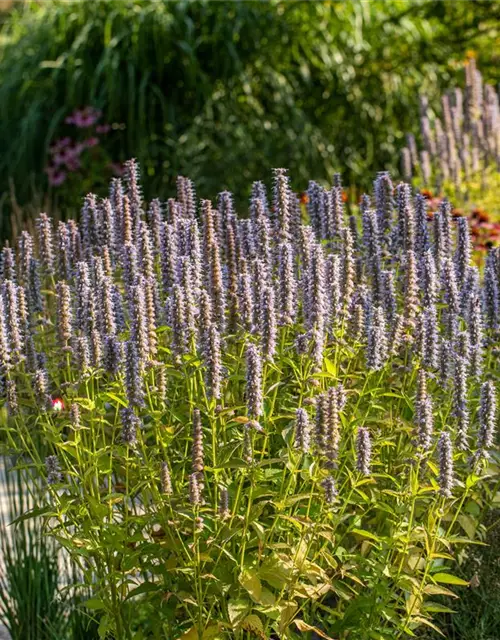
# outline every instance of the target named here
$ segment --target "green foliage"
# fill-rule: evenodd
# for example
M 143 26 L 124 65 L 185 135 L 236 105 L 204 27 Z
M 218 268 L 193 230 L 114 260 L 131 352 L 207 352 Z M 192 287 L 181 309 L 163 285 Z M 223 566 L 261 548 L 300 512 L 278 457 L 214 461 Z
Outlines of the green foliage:
M 39 253 L 43 264 L 42 301 L 24 317 L 23 336 L 32 338 L 35 351 L 21 359 L 14 315 L 0 317 L 2 364 L 9 415 L 1 427 L 5 445 L 26 455 L 38 489 L 37 516 L 41 516 L 50 535 L 71 554 L 92 593 L 85 606 L 99 614 L 99 637 L 121 640 L 159 638 L 192 640 L 254 637 L 298 639 L 305 631 L 336 639 L 403 640 L 423 627 L 436 628 L 436 619 L 469 584 L 457 574 L 456 555 L 481 534 L 480 515 L 496 496 L 500 457 L 484 427 L 487 409 L 479 410 L 482 377 L 497 386 L 496 352 L 499 336 L 495 317 L 488 316 L 483 371 L 471 377 L 464 344 L 448 333 L 461 326 L 460 339 L 466 339 L 466 318 L 452 315 L 446 294 L 439 288 L 439 328 L 456 367 L 466 367 L 465 380 L 450 388 L 446 359 L 443 373 L 430 364 L 425 398 L 432 398 L 429 444 L 418 446 L 416 423 L 417 376 L 424 369 L 416 328 L 423 304 L 415 277 L 414 283 L 397 236 L 381 233 L 386 251 L 379 259 L 398 276 L 395 316 L 404 320 L 399 338 L 385 335 L 385 361 L 373 370 L 368 369 L 365 324 L 349 311 L 346 297 L 328 320 L 319 358 L 313 346 L 320 320 L 314 321 L 307 342 L 307 305 L 318 305 L 324 293 L 314 278 L 314 255 L 340 256 L 337 235 L 305 246 L 306 227 L 296 233 L 296 269 L 310 298 L 301 296 L 293 310 L 297 321 L 285 319 L 277 329 L 276 354 L 264 361 L 257 391 L 263 395 L 263 411 L 252 409 L 248 344 L 264 345 L 270 336 L 262 300 L 256 328 L 247 331 L 241 316 L 223 312 L 223 350 L 208 349 L 204 332 L 219 326 L 200 312 L 191 339 L 179 344 L 179 332 L 189 335 L 189 307 L 161 285 L 169 249 L 149 246 L 134 164 L 129 165 L 127 194 L 138 218 L 133 226 L 126 207 L 114 211 L 116 227 L 137 244 L 109 241 L 113 208 L 106 219 L 90 197 L 82 225 L 84 246 L 58 244 L 55 278 L 47 234 L 52 225 L 46 217 L 39 218 Z M 203 226 L 203 259 L 194 253 L 194 239 L 178 264 L 199 265 L 186 273 L 200 276 L 199 298 L 210 294 L 217 303 L 213 256 L 220 245 L 230 275 L 236 252 L 218 226 L 206 201 L 200 210 Z M 464 390 L 468 424 L 466 445 L 478 440 L 480 450 L 457 445 L 443 465 L 433 433 L 450 432 L 456 444 L 464 434 L 456 412 L 457 387 Z M 319 424 L 312 447 L 297 447 L 297 409 L 305 410 L 311 422 L 318 416 L 322 394 L 328 394 L 327 425 Z M 179 201 L 162 233 L 177 235 L 180 248 L 189 208 L 180 204 L 189 192 L 180 182 Z M 109 277 L 123 295 L 128 323 L 120 327 L 105 293 L 104 263 Z M 100 354 L 100 330 L 126 348 L 127 357 L 116 370 Z M 373 265 L 360 242 L 356 247 L 359 275 L 350 273 L 359 295 L 375 281 L 365 263 Z M 133 300 L 155 282 L 167 313 L 156 320 L 154 298 L 142 315 Z M 359 431 L 371 434 L 371 470 L 359 465 Z M 280 232 L 288 235 L 286 210 L 268 238 L 270 262 Z M 283 173 L 277 170 L 274 209 L 280 207 L 281 187 L 287 203 L 293 201 Z M 127 254 L 140 247 L 142 273 L 131 282 Z M 82 256 L 91 272 L 94 306 L 90 305 L 82 278 Z M 220 357 L 223 374 L 220 393 L 213 392 L 212 363 Z M 141 370 L 127 348 L 148 344 Z M 11 312 L 13 283 L 7 278 L 3 294 Z M 61 390 L 64 402 L 49 403 L 48 391 Z M 333 478 L 339 495 L 328 496 L 324 483 Z M 21 255 L 15 281 L 26 282 Z M 80 356 L 79 345 L 92 343 L 92 355 Z M 131 419 L 141 425 L 135 434 L 126 433 Z M 15 269 L 4 249 L 5 274 Z M 144 385 L 144 405 L 133 391 Z M 457 242 L 450 236 L 448 255 L 453 255 Z M 36 297 L 33 284 L 27 284 L 30 302 Z M 392 221 L 394 199 L 385 200 Z M 262 282 L 252 286 L 257 302 Z M 446 484 L 451 463 L 455 479 Z M 403 224 L 407 237 L 415 227 Z M 298 212 L 308 221 L 305 206 Z M 147 315 L 150 325 L 138 325 Z M 55 280 L 65 274 L 68 284 Z M 227 512 L 222 498 L 228 492 Z
M 251 181 L 257 179 L 262 166 L 289 166 L 302 189 L 308 176 L 328 182 L 334 170 L 342 169 L 348 181 L 366 187 L 376 168 L 397 166 L 404 132 L 417 129 L 416 113 L 418 93 L 424 90 L 432 95 L 456 73 L 467 47 L 480 48 L 480 63 L 487 76 L 499 80 L 494 49 L 488 44 L 495 39 L 497 4 L 486 2 L 462 3 L 421 0 L 410 4 L 401 0 L 361 2 L 178 2 L 135 0 L 72 2 L 33 2 L 14 12 L 4 28 L 0 53 L 0 133 L 2 189 L 6 191 L 8 175 L 12 176 L 19 201 L 26 202 L 32 195 L 29 177 L 34 173 L 36 190 L 46 187 L 42 172 L 48 147 L 65 117 L 75 108 L 89 104 L 103 109 L 106 120 L 126 123 L 126 135 L 108 150 L 116 159 L 137 156 L 145 168 L 148 188 L 171 190 L 176 175 L 187 175 L 196 180 L 201 193 L 212 197 L 216 188 L 227 187 L 243 198 Z
M 498 508 L 493 508 L 487 515 L 483 530 L 482 538 L 485 545 L 472 548 L 463 554 L 459 574 L 470 582 L 470 587 L 464 597 L 453 603 L 453 613 L 443 613 L 440 617 L 440 627 L 448 640 L 491 640 L 497 636 L 500 625 L 500 560 L 498 551 L 500 542 L 499 536 L 500 530 Z M 421 637 L 437 639 L 439 634 L 430 633 Z

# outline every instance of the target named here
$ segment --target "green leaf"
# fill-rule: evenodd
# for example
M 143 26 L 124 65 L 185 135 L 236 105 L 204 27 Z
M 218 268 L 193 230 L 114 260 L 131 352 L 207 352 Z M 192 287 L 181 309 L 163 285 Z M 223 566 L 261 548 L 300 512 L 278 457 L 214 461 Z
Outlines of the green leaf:
M 466 533 L 471 539 L 475 537 L 476 531 L 476 523 L 473 518 L 469 516 L 461 513 L 458 517 L 458 521 Z
M 455 613 L 455 611 L 446 606 L 436 602 L 430 601 L 423 604 L 423 609 L 430 612 L 443 613 Z
M 161 586 L 158 584 L 150 582 L 145 582 L 129 592 L 125 600 L 127 600 L 138 595 L 145 593 L 149 593 L 160 590 Z
M 254 633 L 265 640 L 264 628 L 262 622 L 259 617 L 255 614 L 250 614 L 245 618 L 241 624 L 242 628 L 250 632 Z
M 59 442 L 55 444 L 58 448 L 63 450 L 75 458 L 77 458 L 78 454 L 78 447 L 76 443 L 71 441 L 69 442 Z
M 106 608 L 106 606 L 104 602 L 100 599 L 96 598 L 90 598 L 90 599 L 86 601 L 83 603 L 86 608 L 92 610 L 101 610 Z
M 378 536 L 370 532 L 363 529 L 354 528 L 350 532 L 359 535 L 363 537 L 371 539 L 375 541 L 380 542 L 381 540 Z
M 468 586 L 469 584 L 468 582 L 458 577 L 451 574 L 445 573 L 438 573 L 431 576 L 436 582 L 446 584 L 450 584 L 462 586 Z
M 292 565 L 288 566 L 277 558 L 273 557 L 266 560 L 261 566 L 259 570 L 259 577 L 276 589 L 280 590 L 284 588 L 292 578 L 293 570 Z
M 53 511 L 53 508 L 49 506 L 39 508 L 35 508 L 31 510 L 24 513 L 9 524 L 9 526 L 15 525 L 29 519 L 38 517 L 45 514 Z
M 337 373 L 335 365 L 329 358 L 325 357 L 324 360 L 327 372 L 333 377 L 336 377 Z
M 235 600 L 230 600 L 228 604 L 228 610 L 229 618 L 234 630 L 239 627 L 239 622 L 241 622 L 249 610 L 251 605 L 248 601 L 241 599 Z
M 110 620 L 108 616 L 109 615 L 103 615 L 100 620 L 100 622 L 98 630 L 99 636 L 104 640 L 108 634 L 108 630 L 109 632 L 111 628 Z
M 239 576 L 239 581 L 242 586 L 249 594 L 252 599 L 256 602 L 260 602 L 262 594 L 262 585 L 260 580 L 256 572 L 249 569 L 245 569 Z
M 212 624 L 207 627 L 203 632 L 202 640 L 212 640 L 218 636 L 220 632 L 222 627 L 222 623 L 218 623 L 216 624 Z
M 94 401 L 88 398 L 84 397 L 77 397 L 73 399 L 74 403 L 79 405 L 82 408 L 86 410 L 92 411 L 95 409 L 95 405 Z M 105 395 L 111 395 L 109 393 Z
M 109 399 L 126 408 L 127 404 L 126 400 L 110 392 L 108 392 L 104 395 Z

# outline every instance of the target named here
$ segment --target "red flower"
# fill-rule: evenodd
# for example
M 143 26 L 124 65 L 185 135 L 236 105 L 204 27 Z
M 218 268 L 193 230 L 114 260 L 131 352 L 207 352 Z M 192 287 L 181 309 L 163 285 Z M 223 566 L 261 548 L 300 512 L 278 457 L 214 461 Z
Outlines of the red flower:
M 59 412 L 63 410 L 64 408 L 64 404 L 62 399 L 60 398 L 56 398 L 52 399 L 52 404 L 53 410 Z

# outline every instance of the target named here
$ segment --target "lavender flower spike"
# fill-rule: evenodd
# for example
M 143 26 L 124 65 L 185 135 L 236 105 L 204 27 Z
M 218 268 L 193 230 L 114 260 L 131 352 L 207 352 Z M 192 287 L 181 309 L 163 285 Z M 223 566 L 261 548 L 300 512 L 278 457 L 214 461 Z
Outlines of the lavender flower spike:
M 212 324 L 208 331 L 208 337 L 204 355 L 207 372 L 206 377 L 207 388 L 210 396 L 215 399 L 220 399 L 222 392 L 222 374 L 221 353 L 220 336 L 216 325 Z
M 310 448 L 310 426 L 307 412 L 303 408 L 299 408 L 296 412 L 295 437 L 295 445 L 304 453 L 308 453 Z
M 494 436 L 496 427 L 497 415 L 497 401 L 496 397 L 495 386 L 492 381 L 485 381 L 481 388 L 481 395 L 479 413 L 479 427 L 477 439 L 478 453 L 482 452 L 481 455 L 485 455 L 485 450 L 492 448 L 494 441 Z
M 198 479 L 198 473 L 192 473 L 189 477 L 189 497 L 190 503 L 194 506 L 201 504 L 201 494 Z
M 140 425 L 140 421 L 131 408 L 127 407 L 121 409 L 120 413 L 122 425 L 122 429 L 120 437 L 121 441 L 126 445 L 133 448 L 137 445 L 137 430 Z
M 45 458 L 45 464 L 47 475 L 47 483 L 50 485 L 56 484 L 62 481 L 62 474 L 60 470 L 60 466 L 59 461 L 56 455 L 50 455 Z
M 372 451 L 370 435 L 368 429 L 365 427 L 359 427 L 356 439 L 356 448 L 357 458 L 356 465 L 357 469 L 363 476 L 370 476 L 371 456 Z
M 253 418 L 257 418 L 263 414 L 262 372 L 262 361 L 261 356 L 254 344 L 248 344 L 246 352 L 246 389 L 247 407 L 249 416 Z
M 173 491 L 171 476 L 169 468 L 168 463 L 164 461 L 161 464 L 161 490 L 164 495 L 172 495 Z
M 132 340 L 128 340 L 125 344 L 125 386 L 127 395 L 129 402 L 132 406 L 144 406 L 144 391 L 142 378 L 140 372 L 140 365 L 136 345 Z
M 440 437 L 438 443 L 439 469 L 439 476 L 438 480 L 440 488 L 440 493 L 445 497 L 451 497 L 454 483 L 453 468 L 453 455 L 451 439 L 448 432 L 443 432 Z
M 229 507 L 229 496 L 227 488 L 224 487 L 220 489 L 219 502 L 218 513 L 219 517 L 223 520 L 230 516 Z
M 203 477 L 204 463 L 204 458 L 203 435 L 201 418 L 199 409 L 195 408 L 193 412 L 193 426 L 192 435 L 193 439 L 192 446 L 192 472 L 197 475 L 199 483 Z
M 324 490 L 326 504 L 333 505 L 335 501 L 338 494 L 334 478 L 331 476 L 329 476 L 323 480 L 321 484 Z
M 384 314 L 382 307 L 378 306 L 374 308 L 372 318 L 368 328 L 368 338 L 366 358 L 368 368 L 372 370 L 378 370 L 382 369 L 387 359 L 388 345 L 388 341 L 386 325 Z

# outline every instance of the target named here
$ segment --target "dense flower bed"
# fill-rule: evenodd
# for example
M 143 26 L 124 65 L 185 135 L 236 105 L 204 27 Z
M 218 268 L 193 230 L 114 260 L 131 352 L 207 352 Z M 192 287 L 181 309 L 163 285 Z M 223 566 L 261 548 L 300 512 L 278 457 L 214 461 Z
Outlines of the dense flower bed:
M 346 217 L 339 175 L 329 191 L 311 181 L 304 203 L 292 192 L 286 170 L 275 169 L 271 197 L 261 182 L 253 184 L 248 218 L 237 217 L 230 192 L 220 193 L 216 207 L 207 199 L 198 203 L 191 180 L 179 177 L 177 199 L 144 205 L 135 161 L 125 165 L 124 180 L 113 179 L 108 199 L 86 196 L 80 220 L 54 223 L 44 213 L 38 218 L 36 238 L 23 231 L 15 248 L 3 248 L 0 306 L 0 362 L 7 417 L 2 429 L 5 445 L 19 453 L 40 490 L 36 512 L 81 567 L 95 596 L 86 604 L 100 615 L 100 635 L 118 638 L 233 638 L 248 634 L 262 638 L 293 638 L 312 629 L 323 638 L 403 638 L 422 625 L 433 626 L 433 614 L 446 608 L 432 597 L 453 594 L 449 587 L 468 584 L 453 574 L 454 551 L 481 533 L 481 516 L 490 495 L 499 464 L 494 442 L 498 369 L 500 255 L 497 249 L 488 252 L 483 272 L 471 265 L 472 247 L 466 218 L 455 218 L 446 199 L 430 217 L 426 198 L 401 182 L 395 189 L 387 172 L 377 174 L 372 198 L 363 196 L 359 216 Z

